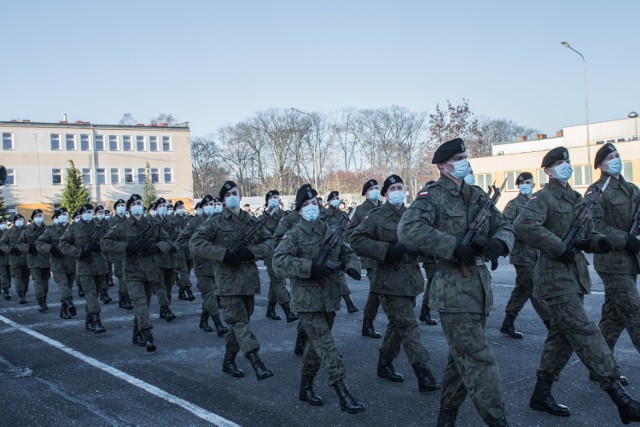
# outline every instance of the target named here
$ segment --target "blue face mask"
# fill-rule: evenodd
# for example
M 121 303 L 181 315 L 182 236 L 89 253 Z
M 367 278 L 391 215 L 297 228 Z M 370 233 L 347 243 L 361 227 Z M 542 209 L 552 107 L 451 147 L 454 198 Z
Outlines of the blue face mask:
M 91 221 L 93 219 L 93 215 L 90 213 L 83 213 L 82 215 L 82 219 L 87 222 Z
M 68 221 L 69 217 L 66 215 L 60 215 L 57 219 L 59 224 L 64 225 L 68 223 Z
M 571 178 L 573 171 L 571 164 L 564 162 L 559 165 L 553 168 L 555 178 L 561 181 L 566 183 Z
M 531 194 L 532 192 L 532 185 L 528 184 L 521 184 L 519 187 L 519 191 L 522 195 L 527 196 Z
M 167 207 L 165 206 L 161 206 L 157 208 L 157 213 L 162 216 L 165 216 L 167 212 Z
M 130 210 L 131 214 L 135 215 L 136 216 L 142 215 L 143 211 L 143 206 L 139 205 L 133 205 L 135 206 L 131 206 Z
M 158 211 L 149 211 L 149 215 L 154 218 L 158 215 Z
M 201 216 L 203 213 L 203 209 L 196 209 L 195 212 L 196 216 Z
M 124 206 L 117 206 L 116 209 L 116 213 L 121 216 L 124 215 L 126 210 Z
M 277 198 L 270 198 L 268 202 L 268 206 L 272 209 L 280 207 L 279 206 L 279 199 Z
M 231 209 L 233 209 L 239 207 L 240 201 L 240 197 L 238 196 L 229 196 L 225 198 L 225 200 L 226 206 Z
M 210 216 L 212 216 L 214 212 L 214 208 L 216 207 L 210 205 L 206 205 L 203 210 L 205 215 Z
M 19 228 L 23 226 L 24 224 L 24 220 L 20 219 L 19 219 L 14 222 L 14 225 Z
M 613 175 L 617 175 L 621 173 L 623 169 L 623 165 L 620 158 L 614 158 L 608 162 L 608 169 L 606 170 L 609 174 Z
M 45 218 L 39 217 L 35 218 L 33 219 L 35 220 L 33 220 L 35 224 L 39 225 L 43 223 L 44 219 Z
M 341 201 L 340 199 L 334 199 L 330 201 L 331 206 L 337 209 L 339 208 Z
M 469 185 L 474 185 L 475 183 L 475 176 L 472 174 L 468 174 L 464 179 L 465 182 Z
M 455 162 L 450 163 L 454 168 L 451 174 L 455 179 L 463 180 L 469 173 L 469 163 L 467 159 L 463 159 Z
M 221 205 L 215 205 L 213 208 L 213 212 L 214 214 L 218 214 L 218 213 L 222 212 L 223 208 L 223 206 Z
M 305 220 L 311 222 L 315 221 L 318 217 L 319 213 L 319 209 L 318 206 L 314 205 L 308 205 L 302 208 L 302 215 Z
M 372 189 L 374 190 L 370 190 L 367 194 L 367 199 L 374 202 L 378 201 L 380 196 L 380 191 L 376 189 Z
M 402 190 L 396 190 L 398 191 L 393 191 L 388 193 L 388 195 L 387 200 L 392 204 L 396 206 L 400 205 L 404 202 L 405 198 L 405 192 Z

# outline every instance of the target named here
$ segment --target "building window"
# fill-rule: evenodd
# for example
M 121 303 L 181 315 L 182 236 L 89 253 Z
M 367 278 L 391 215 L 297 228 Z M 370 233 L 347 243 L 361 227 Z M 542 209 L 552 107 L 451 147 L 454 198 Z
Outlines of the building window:
M 507 172 L 506 172 L 505 176 L 507 180 L 506 187 L 507 191 L 515 191 L 518 189 L 516 185 L 516 179 L 518 175 L 519 175 L 521 171 L 509 171 Z
M 60 134 L 50 134 L 50 138 L 51 148 L 52 151 L 57 151 L 61 150 L 60 138 Z
M 173 183 L 173 172 L 171 168 L 164 168 L 164 182 L 167 183 Z
M 82 175 L 84 184 L 90 184 L 92 183 L 91 174 L 91 169 L 89 168 L 82 168 Z
M 543 188 L 542 187 L 549 182 L 549 178 L 547 174 L 544 171 L 544 169 L 538 169 L 537 172 L 537 184 L 539 189 Z
M 136 147 L 137 151 L 145 151 L 145 143 L 144 136 L 136 136 Z
M 149 151 L 159 151 L 158 142 L 158 140 L 156 136 L 150 136 L 149 139 Z
M 52 184 L 55 185 L 61 185 L 62 183 L 62 170 L 60 169 L 54 169 L 56 168 L 52 169 Z
M 13 136 L 12 133 L 2 133 L 3 149 L 4 150 L 14 150 Z
M 89 151 L 90 149 L 89 135 L 87 134 L 81 134 L 80 137 L 80 147 L 81 151 Z
M 492 175 L 490 174 L 476 174 L 476 185 L 483 189 L 484 191 L 488 191 L 492 183 Z
M 123 150 L 126 151 L 132 151 L 132 147 L 131 136 L 127 135 L 125 135 L 122 137 L 123 141 Z
M 120 173 L 118 168 L 111 168 L 110 174 L 111 176 L 111 184 L 114 185 L 120 184 Z
M 159 169 L 157 168 L 152 168 L 150 169 L 151 175 L 151 182 L 152 184 L 159 183 Z
M 7 173 L 6 182 L 5 180 L 5 185 L 14 185 L 16 184 L 15 173 L 15 169 L 6 169 Z
M 133 184 L 133 169 L 131 168 L 125 168 L 124 171 L 124 183 L 127 184 Z
M 109 135 L 109 150 L 112 151 L 117 151 L 118 149 L 118 139 L 117 135 Z
M 94 139 L 95 149 L 97 151 L 104 151 L 105 149 L 104 135 L 95 135 L 95 141 Z
M 75 135 L 71 134 L 67 134 L 65 135 L 66 145 L 66 150 L 69 151 L 75 151 L 76 149 L 76 140 Z
M 591 170 L 588 165 L 583 165 L 579 166 L 574 166 L 573 181 L 575 187 L 585 187 L 591 185 L 591 173 L 590 175 Z
M 626 161 L 628 162 L 623 162 L 623 169 L 622 174 L 625 180 L 629 182 L 633 182 L 633 163 L 630 161 Z
M 145 182 L 145 168 L 138 168 L 138 179 L 137 177 L 138 184 L 144 184 Z
M 106 182 L 106 172 L 104 168 L 100 168 L 96 169 L 96 176 L 97 184 L 105 184 Z
M 172 151 L 171 148 L 171 138 L 168 136 L 163 136 L 162 139 L 162 148 L 164 152 Z

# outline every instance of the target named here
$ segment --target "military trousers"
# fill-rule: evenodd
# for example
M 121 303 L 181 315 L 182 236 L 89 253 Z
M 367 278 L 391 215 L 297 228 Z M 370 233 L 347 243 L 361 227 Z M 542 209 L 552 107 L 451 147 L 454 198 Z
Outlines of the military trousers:
M 123 260 L 113 261 L 114 274 L 118 280 L 118 293 L 120 297 L 128 295 L 128 288 L 125 281 L 123 271 Z
M 192 284 L 191 285 L 190 272 L 194 261 L 186 259 L 186 254 L 184 254 L 184 250 L 178 250 L 178 256 L 176 256 L 175 273 L 178 279 L 180 286 L 187 288 L 191 288 Z M 181 251 L 182 255 L 180 256 Z
M 377 315 L 380 305 L 380 296 L 375 293 L 369 292 L 368 296 L 367 301 L 363 310 L 364 318 L 373 320 Z M 370 287 L 373 280 L 373 268 L 367 268 L 366 270 L 369 281 Z
M 423 308 L 429 308 L 429 295 L 434 276 L 437 271 L 436 263 L 423 263 L 423 268 L 425 272 L 427 279 L 425 285 L 425 290 L 423 294 L 422 305 Z
M 315 376 L 323 364 L 328 374 L 329 386 L 346 377 L 346 370 L 336 346 L 331 332 L 335 318 L 335 312 L 302 312 L 298 314 L 300 318 L 300 323 L 304 329 L 308 337 L 304 350 L 302 372 L 303 375 Z
M 254 310 L 254 295 L 236 295 L 234 296 L 222 296 L 221 301 L 224 313 L 224 320 L 230 326 L 226 341 L 226 350 L 233 354 L 236 354 L 241 351 L 245 355 L 250 352 L 259 350 L 260 344 L 250 328 L 249 322 Z
M 137 323 L 139 332 L 140 331 L 153 328 L 150 318 L 149 311 L 149 306 L 151 299 L 151 295 L 155 285 L 156 281 L 150 281 L 128 280 L 127 283 L 128 289 L 128 293 L 134 308 L 135 319 Z
M 14 282 L 15 288 L 17 292 L 28 292 L 28 287 L 30 275 L 30 272 L 26 264 L 10 264 L 10 273 L 12 278 Z
M 553 381 L 557 381 L 562 370 L 575 350 L 578 357 L 600 384 L 602 389 L 606 389 L 620 377 L 621 372 L 606 342 L 597 326 L 588 317 L 583 305 L 583 294 L 568 294 L 552 298 L 545 299 L 551 314 L 551 326 L 546 339 L 537 374 L 537 378 Z
M 10 266 L 8 265 L 0 265 L 0 288 L 3 289 L 9 289 L 11 285 L 11 279 Z
M 156 295 L 157 299 L 160 306 L 170 306 L 170 300 L 165 287 L 163 280 L 163 273 L 159 267 L 157 276 L 155 280 L 151 280 L 152 284 L 153 291 Z M 128 286 L 129 290 L 131 288 Z
M 446 366 L 443 374 L 441 404 L 446 407 L 456 409 L 460 407 L 468 394 L 481 417 L 486 422 L 498 419 L 505 415 L 506 408 L 502 398 L 502 390 L 498 368 L 495 356 L 485 336 L 486 315 L 478 313 L 450 313 L 440 312 L 441 324 L 448 344 L 449 352 Z
M 46 298 L 48 294 L 49 286 L 48 286 L 51 275 L 50 268 L 33 267 L 31 270 L 31 275 L 34 282 L 35 288 L 35 292 L 36 298 Z
M 269 303 L 282 305 L 290 302 L 290 295 L 287 289 L 285 279 L 277 277 L 274 272 L 271 264 L 267 264 L 266 269 L 270 280 L 268 298 Z
M 424 363 L 428 362 L 430 358 L 427 350 L 422 342 L 418 323 L 414 311 L 416 303 L 415 297 L 406 296 L 386 295 L 382 294 L 380 297 L 382 307 L 389 321 L 382 343 L 378 349 L 387 360 L 395 360 L 399 354 L 401 346 L 403 346 L 408 359 L 411 365 L 419 363 Z
M 601 313 L 601 320 L 599 324 L 599 328 L 610 349 L 613 350 L 618 339 L 622 332 L 626 329 L 635 348 L 640 352 L 640 298 L 636 283 L 637 275 L 633 274 L 611 274 L 598 272 L 598 274 L 603 281 L 605 293 L 605 298 Z
M 201 294 L 203 308 L 211 315 L 219 315 L 219 310 L 216 299 L 215 295 L 216 287 L 215 280 L 214 276 L 204 275 L 196 275 L 197 282 L 197 286 Z
M 105 273 L 105 279 L 103 283 L 103 290 L 108 290 L 110 283 L 112 283 L 113 263 L 109 261 L 107 261 L 107 273 Z
M 83 289 L 84 290 L 86 303 L 85 310 L 88 314 L 98 314 L 101 310 L 97 297 L 98 291 L 102 289 L 104 282 L 105 274 L 98 274 L 96 275 L 78 275 L 76 279 Z
M 505 312 L 516 317 L 529 299 L 535 311 L 543 321 L 550 321 L 551 317 L 549 309 L 543 300 L 534 296 L 533 294 L 534 280 L 533 282 L 535 266 L 514 265 L 516 272 L 515 286 L 505 308 Z
M 65 300 L 72 297 L 72 293 L 71 291 L 73 283 L 75 279 L 75 271 L 71 273 L 67 273 L 63 265 L 54 265 L 52 268 L 52 273 L 54 281 L 58 287 L 59 292 L 61 300 Z
M 175 268 L 160 268 L 159 275 L 159 280 L 161 285 L 164 286 L 166 295 L 170 304 L 171 301 L 173 285 L 174 285 L 176 275 L 175 274 Z

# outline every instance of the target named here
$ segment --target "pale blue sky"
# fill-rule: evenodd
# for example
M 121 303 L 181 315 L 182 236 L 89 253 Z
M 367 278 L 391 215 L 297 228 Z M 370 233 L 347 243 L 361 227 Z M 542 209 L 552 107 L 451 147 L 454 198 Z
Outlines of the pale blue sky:
M 508 118 L 551 134 L 563 126 L 584 123 L 584 89 L 582 60 L 559 43 L 566 39 L 587 58 L 591 122 L 622 118 L 632 110 L 640 111 L 639 1 L 315 1 L 79 1 L 5 1 L 2 5 L 0 32 L 0 120 L 58 121 L 65 112 L 71 121 L 85 120 L 97 123 L 117 123 L 126 111 L 145 124 L 159 112 L 171 113 L 181 121 L 190 121 L 193 135 L 202 136 L 226 124 L 235 123 L 260 110 L 275 107 L 330 112 L 344 107 L 371 108 L 399 105 L 417 111 L 432 112 L 436 104 L 468 98 L 474 112 L 498 118 Z

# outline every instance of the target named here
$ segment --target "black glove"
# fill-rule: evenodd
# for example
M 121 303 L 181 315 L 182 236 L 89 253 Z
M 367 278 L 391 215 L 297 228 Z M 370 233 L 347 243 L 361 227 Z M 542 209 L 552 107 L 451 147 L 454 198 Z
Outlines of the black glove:
M 613 252 L 614 248 L 614 247 L 611 241 L 606 237 L 602 237 L 598 239 L 597 243 L 599 248 L 606 253 L 608 253 Z
M 506 252 L 506 248 L 504 243 L 500 240 L 496 238 L 491 238 L 484 246 L 483 251 L 483 255 L 488 259 L 492 260 L 496 259 L 501 256 Z
M 97 242 L 92 242 L 91 244 L 90 242 L 89 249 L 93 252 L 101 252 L 101 248 L 99 243 Z
M 590 244 L 590 240 L 588 239 L 584 239 L 576 238 L 575 242 L 574 243 L 574 247 L 579 250 L 582 251 L 588 252 L 589 250 Z
M 145 247 L 144 246 L 141 242 L 136 242 L 132 243 L 128 243 L 126 250 L 129 254 L 133 255 L 137 255 L 143 251 L 144 251 Z
M 240 260 L 244 262 L 245 261 L 251 261 L 255 259 L 255 255 L 247 248 L 243 247 L 238 250 L 237 255 Z
M 332 274 L 332 270 L 327 267 L 326 266 L 315 263 L 313 263 L 311 267 L 311 277 L 317 279 L 330 276 Z
M 34 244 L 30 244 L 29 247 L 28 251 L 30 255 L 35 256 L 38 254 L 37 250 Z
M 630 234 L 629 234 L 625 243 L 625 247 L 624 248 L 629 252 L 634 254 L 640 252 L 640 240 L 639 240 L 634 236 Z
M 361 279 L 361 273 L 355 269 L 351 268 L 350 268 L 346 270 L 346 274 L 355 280 L 360 281 Z
M 567 265 L 573 264 L 574 260 L 574 252 L 570 249 L 565 247 L 565 251 L 563 253 L 560 257 L 557 258 Z
M 85 248 L 80 252 L 79 259 L 84 260 L 85 260 L 91 257 L 91 252 L 89 249 Z
M 178 251 L 178 250 L 175 245 L 171 245 L 171 247 L 169 251 L 171 253 L 177 253 Z
M 10 252 L 11 255 L 20 255 L 20 251 L 17 247 L 13 246 L 14 247 L 11 247 L 9 252 Z
M 157 245 L 153 244 L 151 244 L 145 248 L 145 253 L 149 254 L 150 255 L 155 255 L 161 252 Z
M 231 251 L 226 251 L 224 257 L 223 262 L 227 264 L 232 267 L 239 267 L 242 261 L 238 256 L 230 252 Z
M 495 271 L 498 267 L 498 258 L 496 258 L 491 260 L 491 271 Z
M 63 258 L 64 255 L 62 253 L 55 245 L 51 245 L 49 253 L 56 258 L 61 259 L 59 258 Z
M 402 246 L 398 244 L 392 244 L 394 245 L 389 244 L 388 247 L 387 251 L 385 255 L 385 259 L 384 262 L 387 263 L 391 263 L 397 261 L 402 257 L 403 253 Z
M 453 253 L 456 258 L 460 261 L 469 266 L 475 265 L 475 255 L 473 251 L 470 247 L 465 244 L 458 242 L 455 248 Z

